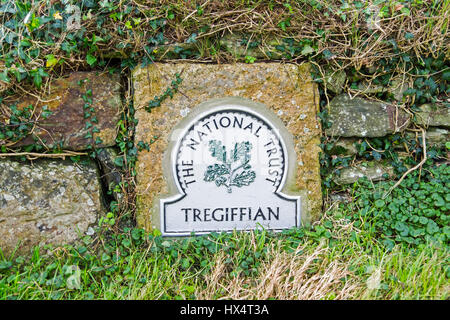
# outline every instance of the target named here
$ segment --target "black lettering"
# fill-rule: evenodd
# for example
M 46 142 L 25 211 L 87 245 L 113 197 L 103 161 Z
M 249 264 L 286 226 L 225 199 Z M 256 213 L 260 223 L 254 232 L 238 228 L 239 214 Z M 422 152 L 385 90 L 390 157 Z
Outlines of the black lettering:
M 212 212 L 212 216 L 213 220 L 218 221 L 223 221 L 224 217 L 223 213 L 220 215 L 220 219 L 221 220 L 217 219 L 216 215 L 215 215 L 218 210 L 219 212 L 219 210 L 223 212 L 224 210 L 223 208 L 217 208 Z
M 243 217 L 244 217 L 246 213 L 243 211 L 247 208 L 240 208 L 240 221 L 243 221 Z
M 277 150 L 276 148 L 272 148 L 272 149 L 267 150 L 268 156 L 269 158 L 272 154 L 276 154 Z
M 200 221 L 202 221 L 200 215 L 201 211 L 198 209 L 194 208 L 193 211 L 193 220 L 194 222 L 198 220 L 197 219 Z
M 263 220 L 266 220 L 266 218 L 263 213 L 261 208 L 258 208 L 257 214 L 255 216 L 253 220 L 255 221 L 257 218 L 261 216 Z
M 276 161 L 274 162 L 281 160 L 278 158 L 271 158 L 273 159 L 269 159 L 269 167 L 278 167 L 282 164 L 278 163 L 272 164 L 272 161 Z
M 203 124 L 203 127 L 205 127 L 210 131 L 208 132 L 212 132 L 212 131 L 209 126 L 209 122 L 207 122 Z
M 180 210 L 184 211 L 185 215 L 185 222 L 188 222 L 188 212 L 193 209 L 189 208 L 183 208 Z
M 194 175 L 191 171 L 193 171 L 193 168 L 185 168 L 181 170 L 183 173 L 182 177 L 184 178 L 189 177 L 195 176 Z
M 213 122 L 215 126 L 216 130 L 218 130 L 218 126 L 215 118 L 214 120 L 213 118 Z
M 239 208 L 231 208 L 231 221 L 234 221 L 234 217 L 238 215 L 237 214 L 235 211 L 236 210 Z
M 184 180 L 183 182 L 185 183 L 186 187 L 187 188 L 189 184 L 194 183 L 196 182 L 195 178 L 194 180 L 189 180 L 191 181 Z
M 251 133 L 253 130 L 253 122 L 250 122 L 245 128 L 244 126 L 244 130 L 245 130 L 249 129 Z
M 262 127 L 263 126 L 259 126 L 257 130 L 255 131 L 254 135 L 259 138 L 259 135 L 257 134 Z
M 207 136 L 207 134 L 203 132 L 199 131 L 197 131 L 197 132 L 200 142 L 202 141 L 202 137 L 205 136 Z
M 198 145 L 200 143 L 198 142 L 191 138 L 192 139 L 190 139 L 192 143 L 188 144 L 188 148 L 189 146 L 192 150 L 196 151 L 196 147 L 195 149 L 194 145 Z
M 268 207 L 268 211 L 269 211 L 268 215 L 269 219 L 267 220 L 271 220 L 271 215 L 273 215 L 276 220 L 279 220 L 279 207 L 276 207 L 276 211 L 277 211 L 275 215 L 275 212 L 271 209 L 273 208 Z
M 209 208 L 205 208 L 204 211 L 204 220 L 205 222 L 209 222 L 212 220 L 208 217 L 210 217 L 210 214 L 206 212 L 210 210 Z
M 243 117 L 242 116 L 239 123 L 239 121 L 237 117 L 235 115 L 234 118 L 233 127 L 234 129 L 236 127 L 236 123 L 240 129 L 241 128 L 242 128 L 243 121 Z
M 266 147 L 274 144 L 273 140 L 271 138 L 269 143 L 268 141 L 268 143 L 264 145 Z
M 219 122 L 222 127 L 226 128 L 230 126 L 231 122 L 231 121 L 228 117 L 224 116 L 221 118 L 220 118 Z M 224 118 L 225 119 L 227 120 L 227 124 L 225 125 L 223 122 Z

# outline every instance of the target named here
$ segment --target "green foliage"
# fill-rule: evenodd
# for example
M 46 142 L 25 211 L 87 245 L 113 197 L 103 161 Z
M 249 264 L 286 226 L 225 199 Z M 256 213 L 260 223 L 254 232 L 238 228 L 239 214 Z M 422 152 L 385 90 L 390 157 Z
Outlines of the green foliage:
M 34 107 L 30 105 L 26 107 L 22 110 L 18 109 L 15 105 L 10 105 L 11 112 L 11 116 L 6 122 L 6 124 L 1 123 L 0 128 L 0 140 L 8 140 L 12 142 L 16 142 L 25 137 L 30 133 L 33 127 L 34 123 L 32 120 L 32 116 Z
M 384 244 L 391 248 L 397 243 L 402 243 L 415 246 L 424 244 L 428 242 L 436 242 L 448 246 L 450 238 L 449 218 L 450 220 L 450 167 L 446 164 L 435 166 L 429 164 L 421 170 L 409 174 L 398 187 L 394 189 L 387 197 L 383 198 L 384 194 L 393 186 L 394 182 L 380 182 L 374 187 L 367 180 L 361 180 L 359 186 L 355 191 L 354 196 L 356 200 L 353 204 L 359 208 L 359 214 L 356 218 L 371 222 L 364 225 L 368 228 L 374 228 L 374 232 L 382 239 Z
M 168 98 L 172 98 L 174 94 L 178 91 L 178 88 L 182 81 L 182 79 L 178 73 L 175 75 L 175 79 L 171 81 L 170 87 L 169 87 L 165 90 L 161 96 L 155 96 L 154 99 L 149 102 L 145 108 L 146 111 L 151 112 L 152 109 L 160 106 L 162 102 Z
M 389 270 L 381 279 L 383 286 L 390 290 L 378 290 L 373 298 L 383 299 L 391 298 L 390 291 L 400 291 L 400 297 L 409 298 L 445 298 L 446 270 L 448 262 L 443 261 L 448 252 L 431 244 L 424 246 L 416 252 L 397 247 L 392 254 L 377 243 L 377 239 L 369 231 L 356 229 L 346 222 L 340 213 L 333 213 L 333 220 L 328 217 L 312 227 L 296 228 L 277 233 L 258 230 L 250 232 L 216 233 L 195 237 L 172 239 L 163 238 L 155 232 L 149 235 L 141 229 L 125 227 L 121 233 L 100 236 L 100 242 L 86 235 L 79 243 L 61 248 L 45 247 L 53 254 L 41 255 L 38 249 L 34 250 L 30 259 L 19 256 L 3 256 L 0 250 L 0 299 L 197 299 L 197 295 L 207 285 L 206 280 L 216 268 L 217 257 L 223 256 L 221 277 L 244 277 L 249 280 L 256 279 L 267 272 L 266 265 L 271 262 L 273 248 L 280 248 L 281 252 L 297 256 L 319 251 L 326 252 L 326 256 L 315 256 L 312 264 L 308 264 L 304 274 L 306 280 L 323 275 L 328 260 L 338 264 L 347 263 L 348 275 L 340 281 L 351 284 L 357 280 L 362 287 L 370 274 L 368 270 L 387 261 Z M 423 273 L 424 277 L 410 283 L 406 280 L 414 273 Z M 222 297 L 224 292 L 215 292 L 216 297 Z M 434 272 L 429 272 L 429 261 Z M 401 294 L 409 288 L 411 293 Z M 391 277 L 397 275 L 398 280 Z
M 87 89 L 85 93 L 81 96 L 84 102 L 83 108 L 84 114 L 84 119 L 86 119 L 85 125 L 85 129 L 89 130 L 83 138 L 88 139 L 93 142 L 87 147 L 90 152 L 89 154 L 91 158 L 95 158 L 100 150 L 98 146 L 103 143 L 102 139 L 98 136 L 93 140 L 94 134 L 100 132 L 100 131 L 96 125 L 98 121 L 97 121 L 95 108 L 92 106 L 93 102 L 92 95 L 92 89 Z M 83 87 L 86 83 L 87 79 L 86 79 L 79 82 L 80 87 Z
M 52 113 L 46 105 L 43 106 L 39 117 L 34 114 L 34 107 L 30 105 L 20 109 L 14 104 L 9 106 L 10 112 L 10 116 L 4 120 L 4 123 L 0 121 L 0 141 L 4 143 L 0 145 L 1 147 L 0 152 L 4 153 L 8 151 L 6 147 L 8 145 L 13 145 L 17 142 L 30 135 L 34 127 L 40 123 L 40 121 L 47 119 Z M 27 151 L 35 150 L 38 151 L 44 148 L 39 144 L 32 144 L 24 148 Z

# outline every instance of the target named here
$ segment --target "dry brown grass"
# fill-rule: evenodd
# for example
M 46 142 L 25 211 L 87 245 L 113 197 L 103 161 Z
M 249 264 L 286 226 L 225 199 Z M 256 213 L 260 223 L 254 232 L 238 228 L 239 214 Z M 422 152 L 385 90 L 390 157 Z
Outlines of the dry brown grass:
M 278 244 L 270 249 L 267 260 L 259 267 L 257 277 L 248 277 L 241 275 L 235 276 L 230 273 L 223 254 L 218 256 L 214 263 L 213 271 L 205 278 L 206 288 L 197 294 L 199 299 L 215 299 L 219 297 L 223 299 L 253 299 L 262 300 L 271 299 L 294 300 L 347 299 L 352 298 L 359 289 L 359 284 L 353 280 L 342 281 L 351 275 L 346 262 L 328 259 L 327 254 L 329 249 L 323 246 L 318 246 L 311 252 L 306 252 L 307 245 L 300 246 L 292 253 L 283 252 Z
M 444 49 L 449 39 L 449 21 L 450 1 L 426 1 L 422 4 L 409 7 L 410 15 L 401 12 L 407 5 L 388 0 L 374 6 L 371 1 L 364 3 L 363 7 L 358 9 L 352 5 L 352 1 L 346 1 L 351 5 L 344 9 L 342 1 L 334 0 L 297 1 L 274 0 L 270 1 L 212 0 L 189 1 L 167 0 L 158 1 L 146 0 L 118 1 L 118 7 L 112 12 L 124 12 L 131 7 L 135 9 L 122 20 L 113 19 L 106 7 L 95 11 L 82 9 L 81 28 L 86 30 L 85 35 L 88 40 L 94 35 L 106 35 L 111 36 L 107 41 L 97 42 L 96 56 L 127 58 L 133 53 L 145 57 L 144 48 L 148 44 L 147 40 L 161 30 L 155 31 L 151 25 L 156 19 L 166 19 L 163 31 L 167 44 L 183 44 L 193 33 L 197 34 L 198 46 L 205 46 L 198 60 L 218 62 L 229 62 L 235 58 L 217 47 L 219 39 L 228 34 L 245 34 L 247 38 L 260 41 L 259 47 L 263 53 L 274 38 L 280 39 L 291 38 L 298 41 L 308 39 L 317 43 L 316 56 L 327 50 L 333 55 L 330 59 L 324 62 L 334 68 L 344 69 L 352 66 L 358 70 L 363 66 L 375 67 L 380 59 L 393 57 L 408 52 L 426 56 L 430 55 L 435 56 L 439 51 Z M 63 32 L 54 45 L 47 45 L 39 39 L 28 35 L 27 28 L 23 26 L 18 29 L 21 36 L 26 36 L 34 48 L 39 48 L 41 54 L 26 64 L 18 60 L 21 67 L 29 70 L 44 66 L 46 61 L 45 56 L 51 54 L 64 62 L 61 67 L 53 69 L 52 73 L 62 74 L 87 67 L 85 47 L 68 57 L 60 46 L 71 32 L 75 30 Z M 38 1 L 33 6 L 36 16 L 48 17 L 50 7 L 55 1 L 48 2 Z M 128 31 L 126 23 L 133 19 L 139 19 L 139 24 L 133 27 L 131 32 L 117 33 L 118 28 Z M 0 13 L 0 23 L 4 23 L 12 17 L 7 13 Z M 96 18 L 105 17 L 100 31 L 98 28 Z M 6 44 L 4 50 L 0 50 L 0 64 L 3 56 L 8 50 Z M 380 10 L 387 10 L 386 17 L 380 17 Z M 391 40 L 395 40 L 398 52 L 394 50 Z M 174 13 L 172 18 L 167 20 L 168 12 Z M 414 38 L 405 38 L 405 33 L 410 33 Z M 12 78 L 12 83 L 5 86 L 11 88 L 15 82 Z M 282 29 L 280 25 L 284 21 L 288 22 Z M 295 60 L 303 57 L 299 55 L 290 60 Z M 213 54 L 210 47 L 216 47 Z

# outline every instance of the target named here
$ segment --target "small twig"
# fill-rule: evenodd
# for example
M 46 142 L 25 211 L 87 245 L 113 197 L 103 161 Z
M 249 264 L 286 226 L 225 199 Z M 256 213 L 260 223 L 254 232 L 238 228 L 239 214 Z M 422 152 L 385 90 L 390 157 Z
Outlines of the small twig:
M 52 154 L 37 153 L 29 152 L 8 153 L 0 153 L 0 158 L 4 157 L 25 156 L 30 160 L 33 159 L 33 160 L 41 157 L 44 158 L 62 158 L 64 161 L 65 157 L 67 157 L 79 155 L 86 155 L 89 153 L 83 152 L 64 151 L 64 153 Z
M 366 138 L 365 141 L 371 149 L 379 153 L 383 153 L 387 150 L 378 150 L 373 147 Z
M 421 128 L 422 133 L 423 145 L 423 158 L 420 163 L 406 171 L 400 179 L 383 195 L 383 199 L 384 199 L 398 186 L 409 173 L 419 168 L 426 162 L 427 158 L 426 146 L 425 135 L 425 130 Z

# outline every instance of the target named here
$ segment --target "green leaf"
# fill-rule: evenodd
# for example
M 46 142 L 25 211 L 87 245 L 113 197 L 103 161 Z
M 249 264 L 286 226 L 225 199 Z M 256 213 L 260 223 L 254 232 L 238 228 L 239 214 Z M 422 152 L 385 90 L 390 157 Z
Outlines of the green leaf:
M 400 10 L 402 13 L 409 16 L 410 14 L 410 9 L 406 7 L 402 7 Z
M 381 199 L 379 199 L 375 201 L 375 206 L 378 208 L 384 207 L 385 205 L 385 201 Z
M 171 247 L 172 243 L 171 245 L 171 242 L 170 242 L 166 240 L 165 242 L 164 240 L 161 244 L 162 246 L 167 248 Z
M 428 223 L 428 219 L 425 217 L 420 217 L 419 219 L 419 223 L 424 224 L 422 225 L 426 225 Z
M 7 69 L 4 69 L 4 71 L 0 73 L 0 81 L 3 81 L 9 83 L 10 81 L 10 80 L 7 75 Z
M 12 262 L 8 261 L 0 261 L 0 270 L 2 270 L 10 268 L 12 266 Z
M 302 50 L 301 53 L 303 55 L 307 55 L 313 53 L 315 51 L 311 46 L 307 45 L 305 45 Z
M 414 38 L 414 34 L 410 33 L 411 32 L 406 32 L 405 35 L 405 39 L 409 40 Z
M 124 163 L 124 161 L 123 157 L 116 157 L 114 160 L 114 165 L 119 167 L 123 167 Z
M 442 78 L 442 79 L 446 81 L 450 81 L 450 71 L 445 71 L 444 73 L 443 71 Z
M 40 89 L 42 82 L 42 77 L 40 73 L 38 72 L 34 72 L 33 77 L 33 81 L 37 88 Z
M 87 54 L 86 59 L 87 63 L 91 66 L 92 66 L 96 63 L 97 59 L 96 57 L 89 54 Z
M 50 68 L 57 64 L 58 63 L 58 59 L 55 58 L 53 54 L 50 54 L 45 56 L 47 59 L 46 63 L 46 67 Z
M 433 234 L 434 234 L 439 231 L 439 227 L 438 226 L 434 221 L 430 220 L 429 219 L 429 223 L 427 225 L 426 229 L 427 233 L 432 235 Z

